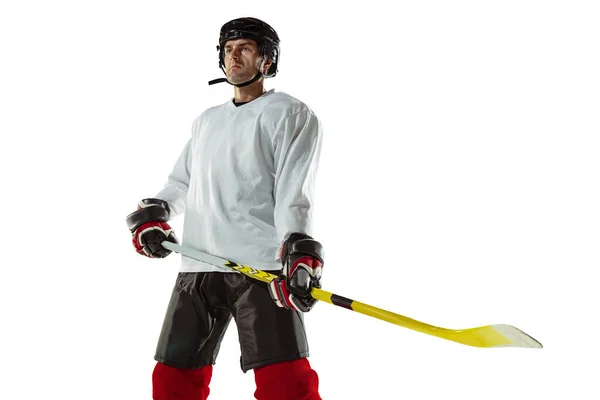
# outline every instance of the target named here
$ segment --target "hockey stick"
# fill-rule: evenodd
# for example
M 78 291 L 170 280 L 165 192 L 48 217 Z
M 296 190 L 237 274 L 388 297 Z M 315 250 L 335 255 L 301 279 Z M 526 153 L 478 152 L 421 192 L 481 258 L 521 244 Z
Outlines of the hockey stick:
M 477 347 L 509 347 L 542 348 L 542 344 L 522 331 L 510 325 L 500 324 L 457 330 L 442 328 L 431 325 L 397 314 L 343 297 L 314 287 L 311 292 L 311 296 L 316 299 L 410 329 L 420 332 L 466 345 Z M 184 256 L 198 260 L 231 272 L 236 271 L 257 280 L 268 283 L 278 276 L 265 271 L 259 270 L 189 248 L 167 241 L 162 241 L 162 246 L 169 250 L 179 253 Z

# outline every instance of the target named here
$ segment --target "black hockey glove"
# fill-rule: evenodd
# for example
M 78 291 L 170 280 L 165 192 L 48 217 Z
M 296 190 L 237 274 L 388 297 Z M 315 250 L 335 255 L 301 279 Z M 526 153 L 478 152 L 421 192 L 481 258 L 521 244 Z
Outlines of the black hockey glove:
M 292 233 L 282 246 L 280 252 L 283 269 L 278 278 L 269 283 L 269 291 L 277 306 L 289 309 L 305 312 L 310 311 L 317 301 L 310 294 L 313 287 L 321 288 L 320 282 L 324 260 L 324 252 L 321 244 L 308 235 L 300 233 Z
M 139 201 L 138 210 L 127 216 L 126 221 L 129 228 L 133 236 L 132 241 L 137 252 L 145 256 L 152 258 L 164 258 L 172 252 L 162 247 L 161 242 L 167 240 L 174 243 L 178 243 L 172 228 L 167 223 L 170 215 L 170 211 L 167 203 L 163 200 L 150 198 Z

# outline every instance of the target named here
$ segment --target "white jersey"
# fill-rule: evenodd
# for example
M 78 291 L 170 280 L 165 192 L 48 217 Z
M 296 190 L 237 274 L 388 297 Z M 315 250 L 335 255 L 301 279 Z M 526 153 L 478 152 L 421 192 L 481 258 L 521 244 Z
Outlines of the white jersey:
M 191 137 L 181 154 L 164 188 L 154 197 L 168 202 L 173 217 L 184 212 L 182 245 L 259 269 L 276 270 L 281 268 L 278 252 L 280 245 L 292 232 L 311 234 L 312 225 L 313 191 L 322 141 L 322 127 L 316 115 L 302 102 L 284 93 L 271 90 L 251 102 L 236 107 L 232 100 L 208 109 L 194 121 Z M 183 256 L 180 272 L 222 271 L 215 267 Z

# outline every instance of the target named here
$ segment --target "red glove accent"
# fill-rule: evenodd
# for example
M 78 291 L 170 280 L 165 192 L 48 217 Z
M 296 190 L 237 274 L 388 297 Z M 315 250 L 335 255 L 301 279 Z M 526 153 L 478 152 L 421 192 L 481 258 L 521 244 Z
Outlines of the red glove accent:
M 277 306 L 298 311 L 307 312 L 313 307 L 317 300 L 312 297 L 310 293 L 313 287 L 321 288 L 320 280 L 322 275 L 323 259 L 323 249 L 319 242 L 313 240 L 309 235 L 295 233 L 282 245 L 281 255 L 283 266 L 282 274 L 269 283 L 269 291 Z
M 169 255 L 172 252 L 161 246 L 161 241 L 168 240 L 177 244 L 177 240 L 171 227 L 165 222 L 147 222 L 136 229 L 133 235 L 132 241 L 135 248 L 138 253 L 151 258 L 163 258 Z
M 127 216 L 126 221 L 131 233 L 133 237 L 132 241 L 135 249 L 138 253 L 151 258 L 163 258 L 169 255 L 171 251 L 164 248 L 161 243 L 166 240 L 177 243 L 177 240 L 173 231 L 166 221 L 169 219 L 170 213 L 168 205 L 164 200 L 148 198 L 139 202 L 138 206 L 138 210 Z

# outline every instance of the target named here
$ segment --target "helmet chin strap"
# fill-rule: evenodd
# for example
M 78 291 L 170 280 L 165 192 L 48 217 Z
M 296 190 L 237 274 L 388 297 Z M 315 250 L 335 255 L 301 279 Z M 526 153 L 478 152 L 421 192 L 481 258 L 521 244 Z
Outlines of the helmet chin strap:
M 261 71 L 264 69 L 264 64 L 266 60 L 263 56 L 263 59 L 259 67 L 259 72 L 250 80 L 246 82 L 239 84 L 235 84 L 230 82 L 225 78 L 220 78 L 212 80 L 208 82 L 209 86 L 217 83 L 226 82 L 236 87 L 244 87 L 249 85 L 253 83 L 259 79 L 264 76 Z M 222 67 L 224 73 L 226 72 L 225 71 Z
M 262 77 L 264 77 L 262 73 L 258 72 L 252 79 L 246 82 L 239 84 L 235 84 L 230 82 L 225 78 L 220 78 L 209 81 L 208 84 L 210 85 L 218 83 L 225 82 L 229 83 L 231 85 L 238 87 L 244 87 L 253 83 Z

